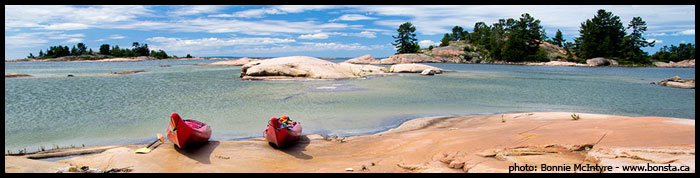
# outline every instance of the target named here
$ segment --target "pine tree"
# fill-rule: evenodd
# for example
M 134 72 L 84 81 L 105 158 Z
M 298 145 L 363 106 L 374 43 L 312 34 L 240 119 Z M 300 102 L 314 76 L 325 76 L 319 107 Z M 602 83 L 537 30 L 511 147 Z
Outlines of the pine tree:
M 441 47 L 448 46 L 449 44 L 449 40 L 450 42 L 451 36 L 447 33 L 446 32 L 444 36 L 441 40 L 441 42 L 439 46 Z
M 603 9 L 599 9 L 593 19 L 589 19 L 582 23 L 579 31 L 580 35 L 576 40 L 578 48 L 578 56 L 586 59 L 596 57 L 621 57 L 620 53 L 624 46 L 623 40 L 626 34 L 623 25 L 620 21 L 619 17 L 612 14 L 612 12 L 608 12 Z
M 397 53 L 395 54 L 408 53 L 414 53 L 418 52 L 419 48 L 420 48 L 415 37 L 416 35 L 415 33 L 416 29 L 410 22 L 406 22 L 406 23 L 400 25 L 398 29 L 396 30 L 399 32 L 398 36 L 392 36 L 395 40 L 396 43 L 391 43 L 397 48 Z
M 645 38 L 641 35 L 647 30 L 646 23 L 641 17 L 634 17 L 632 21 L 628 25 L 628 29 L 632 29 L 632 33 L 625 37 L 624 40 L 625 47 L 623 52 L 624 56 L 632 62 L 637 63 L 650 63 L 647 58 L 648 54 L 641 49 L 643 47 L 653 47 L 655 42 L 647 42 Z
M 552 40 L 556 46 L 563 47 L 563 43 L 564 44 L 566 40 L 564 39 L 563 38 L 562 32 L 558 29 L 555 36 Z

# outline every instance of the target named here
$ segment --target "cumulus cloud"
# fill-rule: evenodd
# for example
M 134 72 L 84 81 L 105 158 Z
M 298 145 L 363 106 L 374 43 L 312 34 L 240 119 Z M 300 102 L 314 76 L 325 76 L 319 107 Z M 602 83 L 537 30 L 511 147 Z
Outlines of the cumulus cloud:
M 15 35 L 9 36 L 5 36 L 5 49 L 9 48 L 28 47 L 37 47 L 44 44 L 48 43 L 48 41 L 42 33 L 20 33 Z
M 235 12 L 231 14 L 223 14 L 209 15 L 209 17 L 224 17 L 247 18 L 260 18 L 264 17 L 269 14 L 276 15 L 274 14 L 279 14 L 298 13 L 310 10 L 320 10 L 334 8 L 338 6 L 320 5 L 311 6 L 305 5 L 283 5 L 281 6 L 277 6 L 269 7 L 258 9 L 253 9 Z
M 125 36 L 117 35 L 119 34 L 115 34 L 113 35 L 112 35 L 108 38 L 113 39 L 121 39 L 125 38 Z
M 352 21 L 365 20 L 369 20 L 378 19 L 374 17 L 370 17 L 358 14 L 344 14 L 336 19 L 330 20 L 333 21 Z
M 91 28 L 99 24 L 111 23 L 129 21 L 133 20 L 141 16 L 148 16 L 153 11 L 144 6 L 59 6 L 55 5 L 45 6 L 27 6 L 5 5 L 5 28 L 9 29 L 27 27 L 36 27 L 49 30 L 77 30 Z
M 180 6 L 171 11 L 167 13 L 172 15 L 179 16 L 186 16 L 191 15 L 206 14 L 217 13 L 222 10 L 226 8 L 225 6 L 204 5 L 203 5 L 189 5 L 185 6 Z
M 318 33 L 314 34 L 307 34 L 301 35 L 297 38 L 302 39 L 326 39 L 330 36 L 326 33 Z
M 276 45 L 295 42 L 295 39 L 271 38 L 216 38 L 212 37 L 208 38 L 192 39 L 186 39 L 166 37 L 154 37 L 146 39 L 146 41 L 154 42 L 154 44 L 150 45 L 152 49 L 161 49 L 167 51 L 190 53 L 195 51 L 199 52 L 203 50 L 216 50 L 221 48 L 230 47 L 258 46 L 267 45 Z
M 311 39 L 309 40 L 318 39 L 326 39 L 330 37 L 331 35 L 344 36 L 360 37 L 367 38 L 376 38 L 376 34 L 375 32 L 365 31 L 361 31 L 363 32 L 356 33 L 352 33 L 332 32 L 327 32 L 312 34 L 307 34 L 301 35 L 297 38 L 302 39 Z
M 241 52 L 255 54 L 283 53 L 298 52 L 307 52 L 330 51 L 367 51 L 377 49 L 381 49 L 386 48 L 386 45 L 371 45 L 367 46 L 359 43 L 354 43 L 346 44 L 333 42 L 325 43 L 304 42 L 300 42 L 299 45 L 284 45 L 268 47 L 257 47 L 237 49 L 238 52 Z
M 86 29 L 90 27 L 89 25 L 80 23 L 61 23 L 59 24 L 53 24 L 45 26 L 44 27 L 45 29 L 50 30 L 77 30 Z
M 71 38 L 67 40 L 62 43 L 78 43 L 83 41 L 83 39 L 81 38 Z
M 658 44 L 663 43 L 663 40 L 653 39 L 647 39 L 646 42 L 652 43 L 650 42 L 655 42 L 655 44 Z
M 433 46 L 437 46 L 440 45 L 436 42 L 434 42 L 430 40 L 422 40 L 418 42 L 419 46 L 423 47 L 427 47 L 433 45 Z
M 685 30 L 672 34 L 675 35 L 694 35 L 695 33 L 695 29 L 687 29 L 689 30 Z

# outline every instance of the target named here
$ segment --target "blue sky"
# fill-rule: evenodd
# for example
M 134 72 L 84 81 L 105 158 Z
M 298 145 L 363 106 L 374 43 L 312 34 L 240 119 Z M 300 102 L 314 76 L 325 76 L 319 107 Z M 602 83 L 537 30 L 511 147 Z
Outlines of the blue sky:
M 451 6 L 400 5 L 327 6 L 292 5 L 288 6 L 98 6 L 21 6 L 5 5 L 5 60 L 25 58 L 31 51 L 35 56 L 42 49 L 55 45 L 73 46 L 81 41 L 97 52 L 101 44 L 117 45 L 130 48 L 132 42 L 147 43 L 151 49 L 162 49 L 172 55 L 269 57 L 299 55 L 319 57 L 356 57 L 368 54 L 378 57 L 386 57 L 395 54 L 392 35 L 397 35 L 396 29 L 401 23 L 412 22 L 417 29 L 417 37 L 422 47 L 439 44 L 440 39 L 457 24 L 470 32 L 476 22 L 494 23 L 503 18 L 519 18 L 521 14 L 527 13 L 539 20 L 550 38 L 560 29 L 566 40 L 571 41 L 579 35 L 580 23 L 593 17 L 598 9 L 605 9 L 620 17 L 625 26 L 635 17 L 640 16 L 647 22 L 648 29 L 644 36 L 649 40 L 656 40 L 656 47 L 643 49 L 653 55 L 663 45 L 677 45 L 681 43 L 695 43 L 695 5 L 654 6 L 650 5 L 632 6 L 605 6 L 595 5 L 575 6 L 527 5 Z

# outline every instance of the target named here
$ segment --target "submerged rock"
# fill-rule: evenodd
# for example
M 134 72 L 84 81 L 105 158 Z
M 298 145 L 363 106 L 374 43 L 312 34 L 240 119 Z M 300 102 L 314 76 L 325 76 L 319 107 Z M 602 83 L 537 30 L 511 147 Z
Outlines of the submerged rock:
M 262 59 L 257 59 L 244 57 L 243 58 L 239 58 L 234 60 L 222 61 L 215 62 L 208 64 L 201 64 L 201 65 L 220 66 L 241 66 L 246 64 L 250 62 L 261 60 Z
M 6 72 L 5 75 L 6 78 L 17 77 L 31 77 L 31 75 L 26 74 L 14 73 L 10 73 Z
M 435 71 L 429 68 L 424 70 L 419 74 L 422 75 L 434 75 L 435 73 Z
M 396 73 L 420 73 L 427 69 L 431 69 L 434 73 L 435 74 L 439 74 L 446 70 L 439 68 L 423 64 L 395 64 L 397 65 L 392 65 L 389 70 L 389 72 Z
M 679 76 L 675 76 L 658 82 L 658 85 L 673 87 L 678 88 L 690 89 L 694 89 L 695 80 L 694 79 L 682 80 Z
M 135 70 L 137 71 L 133 71 L 117 72 L 111 72 L 110 74 L 120 75 L 127 74 L 131 74 L 145 72 L 147 71 L 143 70 Z

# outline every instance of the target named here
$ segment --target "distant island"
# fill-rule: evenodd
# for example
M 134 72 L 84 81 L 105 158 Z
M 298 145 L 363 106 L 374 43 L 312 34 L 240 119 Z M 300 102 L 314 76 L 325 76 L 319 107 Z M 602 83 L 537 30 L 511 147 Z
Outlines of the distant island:
M 67 46 L 50 46 L 46 51 L 40 50 L 37 57 L 32 53 L 29 54 L 26 59 L 12 60 L 6 62 L 37 61 L 96 61 L 109 62 L 132 61 L 148 60 L 169 59 L 180 59 L 177 55 L 169 56 L 164 50 L 149 50 L 148 44 L 142 44 L 138 42 L 132 42 L 132 48 L 121 48 L 117 45 L 112 47 L 108 44 L 102 44 L 97 52 L 94 52 L 90 47 L 90 49 L 83 43 L 78 43 L 71 48 Z M 189 53 L 183 58 L 194 58 Z

